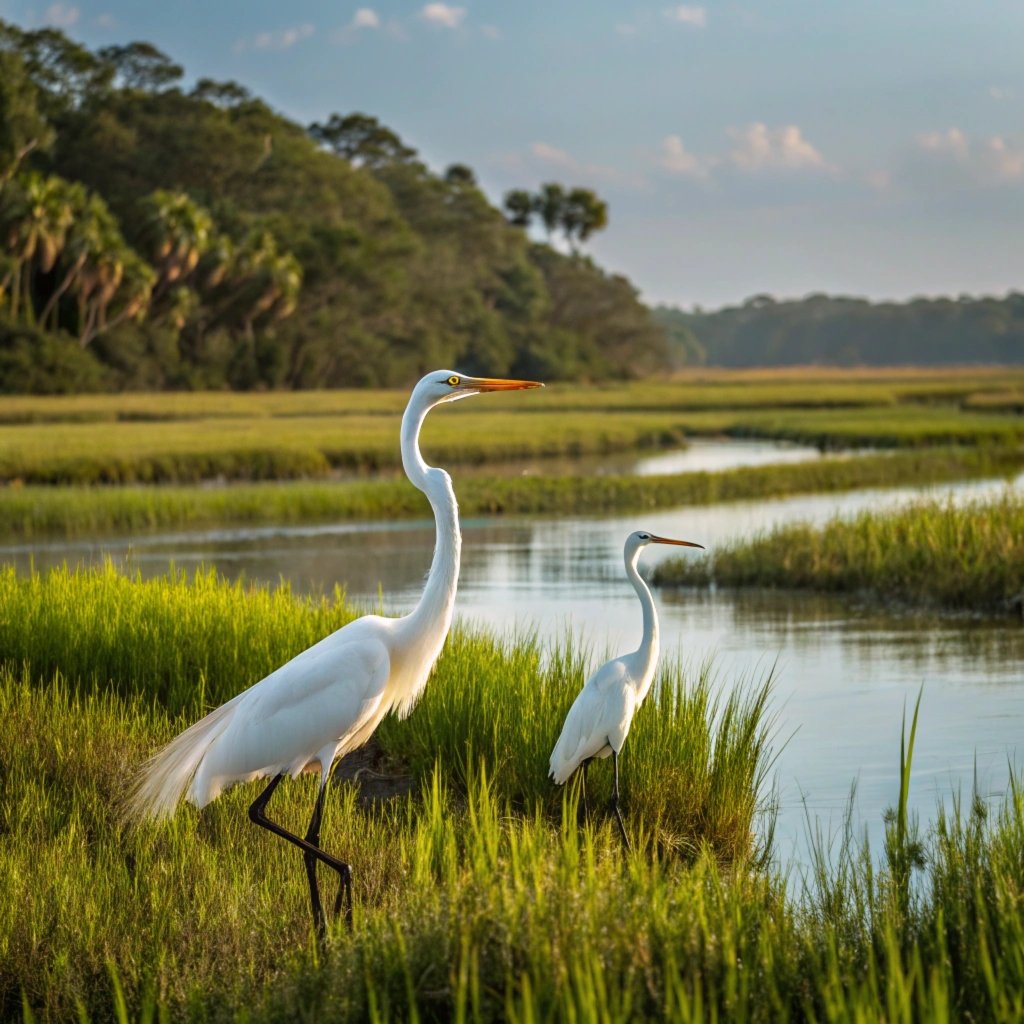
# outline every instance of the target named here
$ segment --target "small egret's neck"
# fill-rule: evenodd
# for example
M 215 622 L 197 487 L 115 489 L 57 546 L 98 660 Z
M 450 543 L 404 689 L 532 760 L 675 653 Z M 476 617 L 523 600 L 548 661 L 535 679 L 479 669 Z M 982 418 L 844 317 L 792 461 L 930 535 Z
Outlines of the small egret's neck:
M 420 601 L 407 618 L 412 626 L 428 633 L 438 630 L 443 641 L 452 621 L 460 561 L 461 545 L 457 503 L 449 476 L 443 470 L 428 466 L 419 450 L 419 433 L 431 404 L 412 400 L 406 408 L 401 427 L 401 449 L 403 466 L 410 481 L 428 497 L 435 516 L 436 538 L 432 563 Z
M 643 632 L 640 646 L 636 652 L 645 664 L 644 678 L 653 673 L 659 654 L 659 623 L 656 608 L 650 589 L 640 575 L 637 566 L 642 548 L 638 548 L 631 554 L 627 552 L 624 559 L 627 576 L 635 589 L 641 605 L 643 620 Z

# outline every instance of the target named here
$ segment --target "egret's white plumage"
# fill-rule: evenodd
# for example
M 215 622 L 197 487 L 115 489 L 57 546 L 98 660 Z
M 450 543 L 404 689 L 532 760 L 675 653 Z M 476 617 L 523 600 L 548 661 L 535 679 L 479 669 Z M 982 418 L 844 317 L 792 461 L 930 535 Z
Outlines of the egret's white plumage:
M 145 764 L 129 798 L 129 808 L 136 816 L 169 817 L 183 796 L 201 808 L 236 783 L 319 768 L 322 792 L 334 760 L 364 743 L 389 711 L 406 716 L 420 695 L 448 633 L 453 615 L 461 547 L 457 505 L 449 474 L 424 462 L 418 447 L 419 432 L 426 413 L 437 404 L 488 391 L 520 389 L 541 386 L 533 382 L 475 378 L 449 371 L 436 371 L 423 377 L 413 390 L 402 421 L 401 442 L 403 465 L 410 481 L 427 495 L 436 517 L 436 547 L 421 601 L 411 613 L 394 619 L 370 614 L 351 622 L 303 652 L 180 734 Z
M 590 676 L 568 712 L 563 728 L 550 757 L 549 774 L 557 784 L 564 784 L 579 767 L 591 759 L 618 755 L 627 737 L 634 714 L 649 692 L 656 670 L 659 653 L 659 622 L 652 594 L 636 568 L 640 553 L 648 544 L 658 543 L 697 547 L 702 545 L 657 536 L 644 531 L 636 531 L 627 537 L 624 547 L 625 572 L 636 592 L 642 608 L 643 628 L 641 643 L 637 650 L 608 661 Z

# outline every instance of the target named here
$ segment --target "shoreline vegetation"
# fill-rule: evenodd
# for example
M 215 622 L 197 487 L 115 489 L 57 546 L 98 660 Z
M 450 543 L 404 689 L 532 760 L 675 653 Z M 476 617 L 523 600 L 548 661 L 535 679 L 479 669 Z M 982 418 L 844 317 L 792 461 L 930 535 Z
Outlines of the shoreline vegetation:
M 1012 447 L 1024 443 L 1024 423 L 1013 395 L 1024 394 L 1024 373 L 1013 370 L 906 374 L 859 370 L 849 379 L 806 369 L 778 372 L 710 371 L 657 382 L 551 386 L 531 397 L 528 406 L 512 410 L 498 398 L 471 408 L 454 407 L 446 417 L 426 423 L 422 442 L 427 459 L 454 468 L 527 459 L 544 461 L 681 447 L 690 437 L 724 437 L 792 441 L 830 450 L 930 448 L 935 446 Z M 317 391 L 305 392 L 85 395 L 55 398 L 15 397 L 0 405 L 0 484 L 47 485 L 197 484 L 220 481 L 317 480 L 342 474 L 367 475 L 397 471 L 400 463 L 394 424 L 407 396 L 397 391 Z
M 356 929 L 336 928 L 321 951 L 310 934 L 304 882 L 289 851 L 268 842 L 245 818 L 252 787 L 233 790 L 201 813 L 185 807 L 172 822 L 126 830 L 117 810 L 133 766 L 183 724 L 352 614 L 341 598 L 298 599 L 287 590 L 229 584 L 209 572 L 144 581 L 109 568 L 0 577 L 0 759 L 2 779 L 0 869 L 9 897 L 0 904 L 0 1020 L 178 1019 L 276 1021 L 302 1016 L 311 1020 L 630 1020 L 840 1021 L 877 1018 L 881 1006 L 892 1020 L 1016 1019 L 1024 994 L 1021 845 L 1024 840 L 1024 786 L 1013 776 L 1002 808 L 956 799 L 925 835 L 906 811 L 915 727 L 903 749 L 882 851 L 870 851 L 848 825 L 837 843 L 819 836 L 801 888 L 788 887 L 786 870 L 770 863 L 772 730 L 769 681 L 720 681 L 668 662 L 631 735 L 623 797 L 634 850 L 626 852 L 599 811 L 581 830 L 575 792 L 547 784 L 544 758 L 579 684 L 588 652 L 563 646 L 542 649 L 530 639 L 456 630 L 419 705 L 405 722 L 388 719 L 380 731 L 385 773 L 411 776 L 413 792 L 367 805 L 350 784 L 332 787 L 322 840 L 355 864 Z M 286 827 L 301 827 L 314 778 L 283 785 L 277 811 Z M 590 772 L 591 807 L 599 806 L 610 790 L 610 766 L 602 761 Z
M 466 515 L 535 515 L 626 512 L 791 495 L 1016 475 L 1024 468 L 1023 448 L 982 446 L 966 448 L 924 448 L 784 464 L 655 476 L 604 475 L 586 476 L 463 476 L 454 470 L 461 511 Z M 69 537 L 224 524 L 295 524 L 426 517 L 430 510 L 422 496 L 402 479 L 377 480 L 251 483 L 217 487 L 183 486 L 64 487 L 0 486 L 0 538 Z
M 780 587 L 851 593 L 869 592 L 886 601 L 984 613 L 1021 612 L 1024 591 L 1024 498 L 1010 491 L 999 497 L 956 506 L 947 501 L 922 500 L 907 508 L 882 513 L 864 512 L 851 519 L 833 519 L 821 527 L 799 524 L 783 526 L 749 540 L 724 544 L 698 560 L 671 559 L 658 566 L 653 579 L 658 586 L 705 586 L 713 583 L 729 587 Z

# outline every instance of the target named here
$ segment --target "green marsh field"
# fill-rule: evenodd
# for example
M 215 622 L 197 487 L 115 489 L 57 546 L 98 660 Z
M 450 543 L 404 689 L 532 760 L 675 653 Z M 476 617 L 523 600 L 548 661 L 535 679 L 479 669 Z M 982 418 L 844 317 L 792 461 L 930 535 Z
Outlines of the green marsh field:
M 128 829 L 118 815 L 126 776 L 141 757 L 198 713 L 351 615 L 342 604 L 223 584 L 209 575 L 142 582 L 109 570 L 19 578 L 4 573 L 0 723 L 4 798 L 0 858 L 7 894 L 0 917 L 0 1008 L 5 1019 L 68 1020 L 239 1019 L 256 1021 L 361 1019 L 792 1020 L 955 1020 L 966 1015 L 1011 1022 L 1021 1012 L 1024 797 L 1016 786 L 996 813 L 978 801 L 954 808 L 925 836 L 900 811 L 899 789 L 880 865 L 852 838 L 820 859 L 797 893 L 763 857 L 770 837 L 773 737 L 768 680 L 733 685 L 724 703 L 707 677 L 681 678 L 672 663 L 664 665 L 657 696 L 642 712 L 629 749 L 626 798 L 633 849 L 628 854 L 600 815 L 580 830 L 575 799 L 543 785 L 544 759 L 556 724 L 578 686 L 578 652 L 569 647 L 543 652 L 527 639 L 458 634 L 451 641 L 422 703 L 407 721 L 380 730 L 378 773 L 408 776 L 411 793 L 376 802 L 359 798 L 359 785 L 333 786 L 324 842 L 357 864 L 355 929 L 335 928 L 324 950 L 313 943 L 298 858 L 251 827 L 244 816 L 249 794 L 236 790 L 200 814 L 186 808 L 169 824 Z M 282 799 L 284 822 L 299 828 L 313 795 L 313 783 L 291 782 Z M 608 771 L 592 772 L 592 801 L 611 785 Z
M 323 844 L 354 864 L 355 927 L 336 923 L 322 947 L 313 938 L 300 856 L 246 820 L 256 786 L 238 787 L 201 812 L 184 806 L 170 823 L 128 826 L 122 804 L 135 766 L 183 727 L 360 612 L 342 588 L 307 595 L 203 570 L 142 576 L 122 566 L 0 572 L 0 1021 L 407 1021 L 1018 1021 L 1024 1014 L 1024 782 L 1013 767 L 998 799 L 978 788 L 949 789 L 932 820 L 919 825 L 908 795 L 937 694 L 923 688 L 921 717 L 893 702 L 885 731 L 891 797 L 872 846 L 851 817 L 832 834 L 807 817 L 808 860 L 796 868 L 776 843 L 779 759 L 792 737 L 780 724 L 780 683 L 793 667 L 755 659 L 735 670 L 663 655 L 655 691 L 638 713 L 623 756 L 623 810 L 633 849 L 626 851 L 604 809 L 611 787 L 611 762 L 594 763 L 588 781 L 590 815 L 583 815 L 577 788 L 550 785 L 546 757 L 595 652 L 574 633 L 555 641 L 526 629 L 457 625 L 420 703 L 407 720 L 388 719 L 329 789 Z M 617 516 L 914 484 L 1015 478 L 1024 466 L 1023 372 L 992 371 L 853 373 L 803 370 L 698 374 L 660 383 L 546 388 L 513 404 L 496 395 L 434 414 L 424 430 L 424 456 L 451 471 L 464 516 Z M 11 545 L 229 524 L 292 524 L 426 519 L 427 503 L 396 471 L 402 391 L 5 398 L 0 415 L 0 539 Z M 748 544 L 716 545 L 707 560 L 659 566 L 659 607 L 707 582 L 818 590 L 1004 615 L 997 629 L 1020 629 L 1003 607 L 1023 585 L 1021 501 L 1011 494 L 966 505 L 932 501 L 812 527 L 795 523 Z M 807 462 L 652 476 L 596 472 L 583 456 L 664 451 L 709 436 L 802 440 L 827 452 Z M 283 783 L 275 802 L 284 825 L 301 830 L 315 795 L 313 776 Z

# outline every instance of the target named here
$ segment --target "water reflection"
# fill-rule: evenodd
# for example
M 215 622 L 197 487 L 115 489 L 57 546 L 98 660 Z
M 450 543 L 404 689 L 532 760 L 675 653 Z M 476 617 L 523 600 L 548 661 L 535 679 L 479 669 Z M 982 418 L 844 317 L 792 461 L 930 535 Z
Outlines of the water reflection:
M 689 438 L 686 448 L 638 454 L 634 451 L 617 452 L 583 456 L 561 456 L 504 460 L 498 464 L 483 464 L 471 467 L 459 467 L 458 472 L 463 475 L 575 475 L 580 476 L 603 475 L 653 475 L 703 471 L 720 471 L 743 467 L 811 461 L 824 457 L 835 458 L 864 453 L 865 449 L 841 453 L 834 452 L 824 453 L 816 447 L 796 442 L 730 438 Z M 402 472 L 397 468 L 386 472 L 387 476 L 398 477 Z
M 924 821 L 932 820 L 937 802 L 958 787 L 968 794 L 976 771 L 980 791 L 989 798 L 1002 796 L 1024 722 L 1024 629 L 1004 622 L 886 612 L 870 600 L 852 601 L 779 592 L 662 591 L 658 595 L 666 653 L 682 657 L 695 667 L 712 656 L 723 687 L 776 664 L 777 735 L 784 745 L 776 765 L 781 805 L 778 836 L 781 857 L 806 859 L 804 805 L 827 826 L 839 827 L 852 780 L 858 781 L 857 810 L 877 849 L 881 842 L 881 812 L 896 799 L 901 713 L 925 687 L 910 804 Z M 640 616 L 636 598 L 623 577 L 621 549 L 626 533 L 639 527 L 708 544 L 799 519 L 813 521 L 915 500 L 925 493 L 958 501 L 1001 490 L 1005 483 L 983 483 L 799 497 L 606 518 L 471 520 L 464 523 L 464 558 L 457 606 L 459 618 L 504 632 L 511 628 L 536 629 L 543 638 L 563 638 L 568 627 L 592 647 L 594 661 L 639 641 Z M 109 556 L 148 575 L 162 574 L 171 562 L 185 569 L 211 564 L 227 577 L 290 583 L 299 592 L 329 590 L 337 581 L 355 599 L 375 606 L 382 590 L 388 611 L 406 611 L 417 600 L 434 541 L 431 522 L 386 525 L 346 524 L 292 528 L 227 529 L 104 540 L 25 545 L 0 549 L 0 557 L 21 567 L 93 562 Z M 677 551 L 653 547 L 644 552 L 644 568 Z

